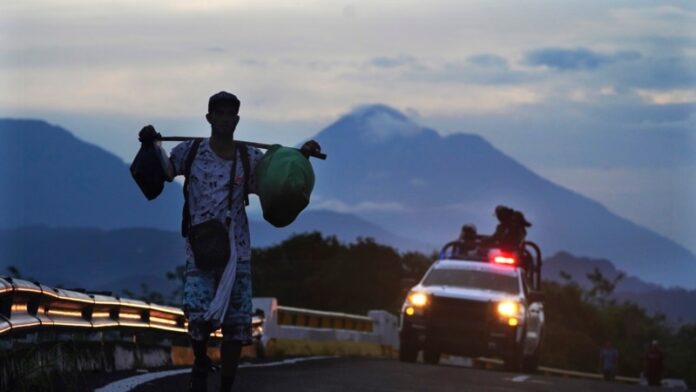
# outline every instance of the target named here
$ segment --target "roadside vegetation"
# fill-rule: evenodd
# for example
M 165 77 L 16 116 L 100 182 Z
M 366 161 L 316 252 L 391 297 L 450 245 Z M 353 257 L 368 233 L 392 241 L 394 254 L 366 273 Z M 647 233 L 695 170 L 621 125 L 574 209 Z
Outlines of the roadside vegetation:
M 382 309 L 397 314 L 409 288 L 417 283 L 436 257 L 416 252 L 401 253 L 392 247 L 380 244 L 369 238 L 360 239 L 352 243 L 343 243 L 333 237 L 316 232 L 294 236 L 275 246 L 253 249 L 252 281 L 254 297 L 276 297 L 281 305 L 321 310 L 361 314 L 373 309 Z M 598 269 L 587 275 L 592 285 L 583 287 L 574 280 L 581 278 L 563 274 L 564 282 L 544 281 L 546 328 L 543 335 L 541 365 L 588 372 L 598 372 L 599 349 L 610 340 L 620 353 L 618 375 L 638 377 L 643 369 L 645 353 L 650 342 L 656 339 L 665 355 L 665 378 L 684 378 L 692 388 L 696 388 L 696 324 L 685 324 L 678 327 L 671 326 L 662 314 L 648 314 L 639 304 L 612 299 L 612 292 L 622 277 L 607 279 Z M 173 293 L 160 293 L 144 285 L 140 293 L 126 292 L 126 296 L 152 302 L 179 306 L 181 302 L 181 284 Z M 179 282 L 183 281 L 183 266 L 166 274 L 167 279 Z M 21 273 L 12 267 L 8 271 L 10 276 L 20 277 Z
M 598 354 L 601 347 L 609 340 L 619 351 L 618 375 L 638 377 L 644 368 L 645 354 L 651 341 L 657 340 L 660 348 L 665 355 L 665 378 L 683 378 L 692 387 L 696 387 L 696 324 L 686 324 L 676 328 L 670 326 L 662 314 L 649 315 L 639 304 L 628 302 L 619 302 L 610 298 L 616 283 L 606 279 L 596 270 L 587 277 L 594 283 L 591 289 L 584 289 L 569 277 L 562 283 L 544 281 L 543 286 L 546 296 L 545 306 L 546 328 L 542 349 L 541 364 L 551 364 L 555 367 L 592 372 L 598 372 L 599 360 Z
M 254 296 L 274 296 L 282 305 L 360 314 L 372 309 L 384 309 L 397 314 L 408 289 L 417 283 L 436 257 L 415 252 L 401 253 L 391 247 L 377 243 L 368 238 L 348 244 L 341 243 L 334 237 L 324 237 L 319 232 L 294 236 L 277 245 L 252 251 Z M 546 325 L 542 347 L 541 365 L 580 371 L 598 372 L 599 350 L 609 340 L 620 352 L 618 375 L 638 377 L 643 369 L 645 353 L 651 340 L 657 340 L 665 355 L 665 377 L 685 379 L 691 387 L 696 387 L 696 324 L 686 324 L 677 329 L 669 326 L 663 314 L 650 315 L 638 304 L 611 299 L 611 295 L 622 276 L 609 280 L 596 270 L 586 276 L 592 283 L 591 287 L 583 288 L 571 276 L 564 274 L 565 282 L 544 281 Z

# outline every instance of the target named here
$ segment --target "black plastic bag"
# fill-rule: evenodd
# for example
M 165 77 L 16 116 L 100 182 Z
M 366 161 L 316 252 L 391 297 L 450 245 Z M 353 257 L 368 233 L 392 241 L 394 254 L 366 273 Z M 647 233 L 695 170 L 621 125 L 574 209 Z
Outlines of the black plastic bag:
M 166 177 L 164 172 L 160 147 L 151 144 L 147 145 L 142 144 L 130 167 L 130 171 L 133 178 L 147 199 L 152 200 L 159 196 L 163 190 Z

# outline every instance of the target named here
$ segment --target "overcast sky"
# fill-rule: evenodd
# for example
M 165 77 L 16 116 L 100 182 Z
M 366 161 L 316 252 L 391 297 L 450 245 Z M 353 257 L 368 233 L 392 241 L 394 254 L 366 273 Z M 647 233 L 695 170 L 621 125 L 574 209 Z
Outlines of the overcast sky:
M 444 134 L 464 132 L 481 134 L 496 146 L 546 178 L 600 201 L 613 211 L 680 242 L 696 253 L 696 3 L 687 1 L 437 1 L 260 1 L 220 0 L 176 1 L 25 0 L 0 2 L 0 116 L 40 118 L 64 126 L 82 138 L 100 145 L 129 161 L 138 149 L 134 135 L 142 125 L 152 123 L 165 134 L 207 134 L 204 116 L 208 95 L 226 88 L 242 98 L 240 138 L 295 144 L 309 137 L 350 109 L 364 103 L 386 103 Z

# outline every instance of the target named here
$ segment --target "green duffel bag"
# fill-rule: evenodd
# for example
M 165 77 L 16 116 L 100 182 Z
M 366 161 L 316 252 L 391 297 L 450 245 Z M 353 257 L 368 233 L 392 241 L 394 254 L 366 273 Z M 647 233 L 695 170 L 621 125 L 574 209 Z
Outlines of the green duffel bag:
M 314 172 L 310 163 L 297 149 L 274 145 L 267 150 L 264 157 L 258 164 L 255 170 L 255 175 L 257 179 L 257 193 L 260 199 L 264 219 L 276 227 L 285 227 L 294 221 L 300 213 L 309 203 L 315 180 Z

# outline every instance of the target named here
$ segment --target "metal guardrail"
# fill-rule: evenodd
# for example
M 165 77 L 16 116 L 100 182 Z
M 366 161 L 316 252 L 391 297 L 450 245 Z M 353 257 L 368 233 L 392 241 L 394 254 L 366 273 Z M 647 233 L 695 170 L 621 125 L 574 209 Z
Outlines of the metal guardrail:
M 187 322 L 182 309 L 125 298 L 121 298 L 100 293 L 93 293 L 49 287 L 36 282 L 0 276 L 0 337 L 15 332 L 22 332 L 38 328 L 62 328 L 85 329 L 122 328 L 147 329 L 183 334 L 187 333 Z M 254 315 L 252 322 L 254 333 L 259 335 L 264 318 Z M 222 337 L 221 330 L 211 333 L 215 337 Z
M 115 297 L 101 293 L 92 293 L 51 287 L 35 282 L 5 277 L 0 277 L 0 337 L 19 332 L 48 328 L 93 329 L 116 328 L 147 329 L 182 334 L 187 333 L 187 322 L 182 309 L 132 299 Z M 368 333 L 374 332 L 375 327 L 373 318 L 363 316 L 282 306 L 277 306 L 276 320 L 279 326 L 291 326 L 318 329 L 347 330 Z M 590 379 L 603 379 L 601 374 L 566 370 L 540 366 L 541 373 Z M 254 315 L 252 325 L 256 337 L 261 333 L 264 318 Z M 476 358 L 475 361 L 490 365 L 503 365 L 502 360 L 487 358 Z M 629 377 L 617 376 L 614 380 L 627 383 L 638 383 L 641 379 Z M 217 330 L 210 335 L 221 338 L 221 330 Z
M 351 330 L 363 332 L 372 332 L 374 328 L 372 317 L 360 316 L 342 313 L 312 310 L 282 306 L 277 306 L 277 314 L 278 324 L 321 329 L 338 329 Z
M 14 332 L 24 332 L 36 329 L 59 328 L 98 330 L 108 328 L 123 328 L 156 330 L 178 334 L 186 334 L 188 325 L 182 309 L 132 299 L 115 297 L 101 293 L 92 293 L 51 287 L 35 282 L 5 277 L 0 277 L 0 337 L 10 335 Z M 373 334 L 375 328 L 374 320 L 370 317 L 334 312 L 313 310 L 283 306 L 277 306 L 276 320 L 279 326 L 304 327 L 314 329 L 346 330 Z M 567 377 L 574 377 L 590 379 L 603 379 L 601 374 L 575 371 L 539 366 L 539 372 Z M 264 318 L 254 315 L 252 325 L 255 336 L 259 336 L 262 330 Z M 487 358 L 476 358 L 475 361 L 490 365 L 503 365 L 502 360 Z M 627 383 L 639 383 L 640 379 L 636 378 L 617 376 L 616 381 Z M 210 335 L 218 338 L 222 337 L 221 331 L 217 330 Z
M 39 328 L 66 328 L 92 330 L 112 328 L 146 329 L 185 334 L 188 324 L 182 308 L 173 307 L 150 303 L 138 300 L 113 296 L 103 292 L 87 292 L 50 287 L 37 282 L 7 277 L 0 277 L 0 337 L 17 332 L 22 332 Z M 279 326 L 303 327 L 320 330 L 344 330 L 372 334 L 375 330 L 374 320 L 369 317 L 336 312 L 321 311 L 283 306 L 277 306 L 274 319 Z M 261 335 L 264 315 L 254 315 L 251 321 L 255 337 Z M 222 337 L 221 331 L 217 330 L 211 335 L 218 338 Z

